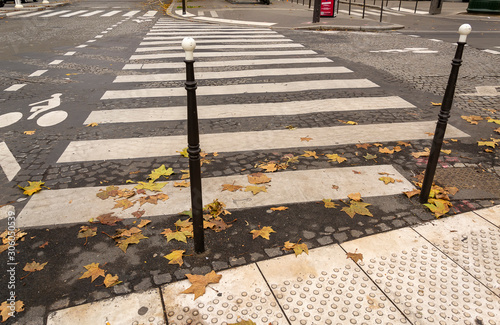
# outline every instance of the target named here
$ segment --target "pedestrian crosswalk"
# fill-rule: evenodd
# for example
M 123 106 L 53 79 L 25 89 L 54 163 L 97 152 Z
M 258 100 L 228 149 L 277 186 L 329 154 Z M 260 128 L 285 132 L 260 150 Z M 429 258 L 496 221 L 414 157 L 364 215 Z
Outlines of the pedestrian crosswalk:
M 32 17 L 43 18 L 74 18 L 78 17 L 82 18 L 95 17 L 119 17 L 117 16 L 125 17 L 129 17 L 140 16 L 152 18 L 157 14 L 157 10 L 151 10 L 147 11 L 141 10 L 100 10 L 102 9 L 95 10 L 91 9 L 79 10 L 53 10 L 50 9 L 46 10 L 27 13 L 23 13 L 17 14 L 10 18 L 28 18 Z
M 435 128 L 435 120 L 367 121 L 350 125 L 321 122 L 310 125 L 297 125 L 299 131 L 253 124 L 268 118 L 279 118 L 286 125 L 288 119 L 306 118 L 310 116 L 336 118 L 340 114 L 383 114 L 390 111 L 418 109 L 416 105 L 384 89 L 352 68 L 345 67 L 271 30 L 255 28 L 234 28 L 160 18 L 145 36 L 120 73 L 103 93 L 100 99 L 106 109 L 96 109 L 84 120 L 85 125 L 96 123 L 102 128 L 121 130 L 139 123 L 185 123 L 187 114 L 185 105 L 180 104 L 186 96 L 184 52 L 180 45 L 183 36 L 191 36 L 199 43 L 195 50 L 198 108 L 200 123 L 231 120 L 246 121 L 231 129 L 206 130 L 200 134 L 201 148 L 206 152 L 217 152 L 228 157 L 277 151 L 284 154 L 288 151 L 329 150 L 335 153 L 335 148 L 362 143 L 387 143 L 399 141 L 430 141 L 429 135 Z M 245 178 L 244 173 L 204 176 L 204 199 L 227 198 L 229 207 L 249 207 L 319 200 L 323 197 L 344 197 L 350 192 L 332 192 L 330 178 L 337 177 L 336 182 L 345 185 L 343 191 L 362 192 L 362 196 L 392 195 L 413 188 L 408 181 L 379 187 L 377 173 L 393 173 L 404 179 L 392 165 L 357 166 L 356 170 L 366 176 L 363 180 L 353 178 L 351 168 L 332 164 L 325 169 L 289 170 L 274 173 L 272 177 L 276 182 L 266 195 L 259 197 L 247 192 L 233 194 L 220 192 L 220 182 L 233 183 Z M 166 159 L 178 157 L 181 150 L 187 146 L 186 133 L 171 132 L 166 126 L 165 132 L 122 136 L 109 131 L 82 139 L 70 141 L 57 160 L 58 165 L 113 163 L 161 158 Z M 33 198 L 20 215 L 19 221 L 27 226 L 32 222 L 28 215 L 39 215 L 48 202 L 54 207 L 69 202 L 92 202 L 93 213 L 107 213 L 109 203 L 94 199 L 99 188 L 58 189 L 56 201 L 44 194 Z M 189 189 L 177 189 L 170 191 L 170 185 L 164 189 L 170 197 L 169 203 L 156 206 L 145 215 L 170 214 L 188 208 Z M 76 203 L 70 207 L 52 208 L 53 214 L 45 222 L 81 222 L 89 218 Z M 452 125 L 448 125 L 446 138 L 469 137 Z M 320 189 L 311 189 L 307 182 L 315 178 Z M 293 194 L 288 184 L 295 184 Z

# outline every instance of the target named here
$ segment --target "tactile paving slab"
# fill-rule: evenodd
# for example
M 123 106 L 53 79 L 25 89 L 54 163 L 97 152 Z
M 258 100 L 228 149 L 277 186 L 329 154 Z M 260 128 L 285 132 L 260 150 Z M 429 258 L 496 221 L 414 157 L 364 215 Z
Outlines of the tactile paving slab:
M 498 206 L 477 210 L 474 211 L 474 212 L 491 223 L 497 226 L 498 227 L 500 227 L 500 205 L 496 205 Z
M 414 324 L 487 324 L 492 325 L 499 324 L 500 314 L 500 298 L 452 260 L 412 229 L 401 229 L 360 239 L 342 244 L 343 248 L 349 251 L 359 249 L 365 258 L 357 264 L 366 272 L 409 319 Z
M 425 225 L 413 228 L 420 234 L 437 247 L 456 263 L 495 293 L 500 296 L 500 255 L 499 251 L 500 235 L 500 229 L 472 212 L 468 212 L 460 215 L 434 221 Z
M 258 265 L 281 305 L 291 324 L 312 324 L 316 325 L 325 324 L 410 324 L 407 320 L 377 287 L 361 270 L 353 261 L 346 259 L 346 253 L 337 245 L 333 245 L 314 249 L 309 251 L 309 255 L 302 254 L 297 257 L 293 254 L 266 261 L 258 262 Z
M 166 285 L 162 289 L 168 321 L 168 325 L 183 325 L 190 324 L 197 325 L 218 324 L 225 325 L 238 322 L 242 320 L 250 320 L 258 324 L 284 325 L 288 323 L 283 313 L 262 275 L 255 264 L 249 265 L 219 272 L 222 276 L 219 283 L 209 284 L 204 295 L 194 300 L 194 294 L 181 294 L 192 284 L 187 280 Z
M 166 325 L 161 300 L 159 289 L 154 289 L 140 293 L 135 293 L 104 300 L 68 308 L 57 311 L 52 313 L 48 316 L 47 325 L 87 325 L 91 324 L 108 325 L 122 324 L 139 325 Z

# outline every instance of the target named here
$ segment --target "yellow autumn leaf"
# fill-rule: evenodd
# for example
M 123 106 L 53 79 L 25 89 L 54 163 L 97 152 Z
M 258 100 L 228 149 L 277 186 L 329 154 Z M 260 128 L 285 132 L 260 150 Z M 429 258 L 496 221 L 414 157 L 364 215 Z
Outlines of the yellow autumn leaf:
M 174 250 L 169 254 L 164 256 L 165 258 L 169 260 L 169 263 L 167 264 L 177 264 L 181 267 L 183 263 L 183 259 L 182 258 L 185 251 L 186 250 Z
M 41 181 L 37 181 L 33 182 L 29 181 L 28 180 L 29 186 L 25 187 L 21 187 L 19 184 L 18 187 L 24 190 L 23 194 L 30 196 L 37 192 L 41 190 L 43 188 L 41 188 L 45 183 Z
M 26 135 L 32 135 L 37 131 L 35 130 L 31 131 L 24 131 L 23 133 Z
M 336 162 L 341 163 L 347 160 L 347 158 L 342 157 L 337 154 L 325 154 L 326 157 L 330 159 L 330 162 Z
M 100 125 L 98 123 L 94 122 L 91 123 L 85 126 L 88 127 L 94 127 Z

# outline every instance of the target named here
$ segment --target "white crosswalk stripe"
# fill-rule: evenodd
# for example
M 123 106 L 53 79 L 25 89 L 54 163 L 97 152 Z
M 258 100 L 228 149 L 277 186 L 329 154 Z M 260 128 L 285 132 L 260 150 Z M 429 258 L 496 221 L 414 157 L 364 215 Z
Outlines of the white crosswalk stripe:
M 91 10 L 87 9 L 79 10 L 57 10 L 49 9 L 47 10 L 28 13 L 22 11 L 18 12 L 15 12 L 15 15 L 12 15 L 12 18 L 24 18 L 33 17 L 37 16 L 41 18 L 52 18 L 56 17 L 61 18 L 66 18 L 81 17 L 85 18 L 92 17 L 112 17 L 117 15 L 124 17 L 132 17 L 137 15 L 143 13 L 144 17 L 149 18 L 154 17 L 157 12 L 155 11 L 149 11 L 133 10 L 129 11 L 119 10 L 113 10 L 109 11 L 103 10 Z
M 185 79 L 185 72 L 171 69 L 184 69 L 185 63 L 181 61 L 185 54 L 180 45 L 180 39 L 190 34 L 200 43 L 195 50 L 197 88 L 196 93 L 200 102 L 223 95 L 230 101 L 224 104 L 198 105 L 199 121 L 246 118 L 307 116 L 311 114 L 334 114 L 338 112 L 379 111 L 394 109 L 416 109 L 415 105 L 397 96 L 370 95 L 370 90 L 380 89 L 377 84 L 334 62 L 308 49 L 296 50 L 266 46 L 260 50 L 252 44 L 242 45 L 249 35 L 256 43 L 270 40 L 266 36 L 283 40 L 296 47 L 303 47 L 273 31 L 238 28 L 215 29 L 207 24 L 188 24 L 175 24 L 175 31 L 163 33 L 160 39 L 151 39 L 153 31 L 171 24 L 169 18 L 161 18 L 151 29 L 136 52 L 158 51 L 169 53 L 133 54 L 123 68 L 124 74 L 118 75 L 100 99 L 107 103 L 123 100 L 166 98 L 171 99 L 186 97 L 186 91 L 182 83 Z M 434 131 L 435 121 L 400 122 L 299 128 L 292 137 L 289 129 L 231 130 L 200 134 L 200 143 L 203 151 L 229 154 L 273 150 L 324 148 L 362 143 L 429 140 L 428 133 Z M 58 164 L 146 159 L 157 157 L 175 157 L 187 144 L 187 135 L 175 135 L 111 138 L 99 138 L 71 141 L 58 159 Z M 351 192 L 363 190 L 363 196 L 390 195 L 401 193 L 401 188 L 388 189 L 368 182 L 352 181 L 350 168 L 331 168 L 281 172 L 273 174 L 273 189 L 278 193 L 265 198 L 254 199 L 253 194 L 241 192 L 241 200 L 225 199 L 243 207 L 321 200 L 326 188 L 316 194 L 305 195 L 301 192 L 300 197 L 288 193 L 293 180 L 292 188 L 307 192 L 305 180 L 328 177 L 349 178 Z M 84 123 L 98 123 L 102 128 L 139 123 L 185 121 L 187 116 L 186 107 L 162 105 L 147 107 L 136 104 L 92 111 Z M 234 105 L 230 103 L 235 97 L 261 94 L 269 99 L 281 93 L 291 94 L 312 91 L 329 94 L 326 99 L 261 102 Z M 216 193 L 220 199 L 220 182 L 231 183 L 246 175 L 232 175 L 225 177 L 213 177 L 203 180 L 205 199 L 212 200 Z M 147 215 L 175 213 L 184 209 L 189 194 L 187 190 L 173 194 L 177 203 L 174 208 L 167 204 L 149 211 Z M 82 189 L 60 190 L 62 196 L 91 199 L 97 189 Z M 391 170 L 400 175 L 392 166 L 357 166 L 356 169 L 374 177 L 378 172 Z M 448 124 L 446 138 L 469 137 L 466 133 Z M 35 213 L 44 203 L 52 200 L 44 197 L 44 201 L 29 203 L 27 213 Z M 177 82 L 179 86 L 158 87 L 155 82 Z M 75 211 L 73 217 L 64 222 L 81 222 L 80 212 Z M 96 201 L 96 212 L 107 209 L 100 201 Z M 413 186 L 404 179 L 404 184 L 396 184 L 410 190 Z M 339 95 L 356 91 L 357 95 L 353 97 Z M 314 143 L 301 140 L 305 136 L 314 139 Z M 22 213 L 20 220 L 29 224 L 29 220 Z M 249 51 L 234 51 L 242 46 Z M 155 71 L 166 69 L 166 74 Z M 170 197 L 170 188 L 165 188 Z

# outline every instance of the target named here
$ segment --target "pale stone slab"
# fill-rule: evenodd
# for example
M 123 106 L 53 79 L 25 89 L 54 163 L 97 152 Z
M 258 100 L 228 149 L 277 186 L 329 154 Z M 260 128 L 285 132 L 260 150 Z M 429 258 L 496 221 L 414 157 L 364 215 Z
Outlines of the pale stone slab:
M 242 44 L 222 45 L 218 44 L 208 45 L 197 45 L 195 50 L 204 50 L 208 49 L 212 50 L 229 49 L 258 49 L 281 48 L 301 48 L 305 46 L 295 43 L 286 43 L 284 44 Z M 149 47 L 145 47 L 137 48 L 135 52 L 138 53 L 146 52 L 165 51 L 179 51 L 179 45 L 175 46 L 165 46 Z
M 191 283 L 187 280 L 174 283 L 164 286 L 162 290 L 169 325 L 201 324 L 219 324 L 236 323 L 242 320 L 251 320 L 258 324 L 284 325 L 288 323 L 264 279 L 255 264 L 248 265 L 219 272 L 222 276 L 219 283 L 209 284 L 205 294 L 194 300 L 194 294 L 182 294 L 182 292 L 190 287 Z
M 489 208 L 473 211 L 477 214 L 483 218 L 487 220 L 498 227 L 500 227 L 500 205 L 497 205 L 497 206 Z
M 414 189 L 413 185 L 409 182 L 390 165 L 378 165 L 376 166 L 360 166 L 355 168 L 361 174 L 355 174 L 352 167 L 299 171 L 288 171 L 266 174 L 271 178 L 271 182 L 265 185 L 267 192 L 254 195 L 250 192 L 240 191 L 233 192 L 227 191 L 222 191 L 222 184 L 233 184 L 245 187 L 250 184 L 246 175 L 238 175 L 222 177 L 202 178 L 203 203 L 207 204 L 217 199 L 225 203 L 228 209 L 245 208 L 270 205 L 281 205 L 292 203 L 319 201 L 325 198 L 336 199 L 347 198 L 347 194 L 360 192 L 363 197 L 394 195 Z M 25 208 L 21 211 L 17 219 L 18 227 L 30 227 L 85 222 L 102 214 L 113 212 L 120 218 L 134 218 L 131 213 L 139 209 L 138 202 L 128 210 L 114 209 L 115 201 L 111 198 L 104 201 L 95 195 L 107 187 L 84 187 L 83 188 L 52 190 L 44 190 L 31 197 Z M 191 208 L 190 193 L 190 188 L 178 188 L 173 186 L 173 182 L 169 182 L 162 190 L 170 197 L 167 201 L 158 201 L 157 205 L 145 204 L 140 209 L 146 210 L 144 216 L 152 216 L 176 214 Z M 385 185 L 379 180 L 381 172 L 390 174 L 394 178 L 403 181 Z M 132 189 L 136 184 L 120 185 L 120 189 Z M 333 184 L 339 186 L 338 190 L 331 189 Z
M 47 325 L 79 325 L 100 324 L 104 325 L 111 324 L 149 324 L 166 325 L 161 300 L 159 289 L 156 288 L 142 293 L 135 293 L 68 308 L 57 311 L 49 314 L 47 321 Z

